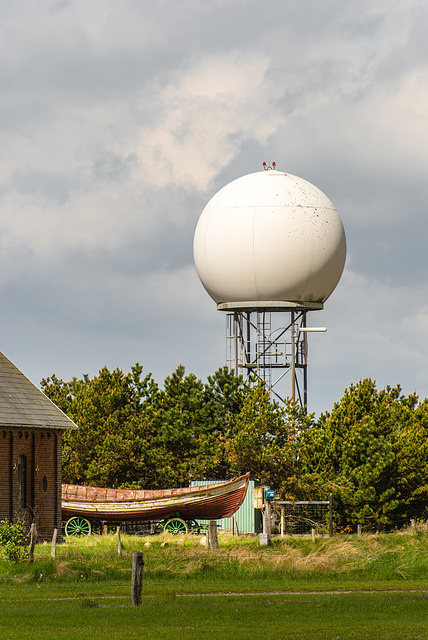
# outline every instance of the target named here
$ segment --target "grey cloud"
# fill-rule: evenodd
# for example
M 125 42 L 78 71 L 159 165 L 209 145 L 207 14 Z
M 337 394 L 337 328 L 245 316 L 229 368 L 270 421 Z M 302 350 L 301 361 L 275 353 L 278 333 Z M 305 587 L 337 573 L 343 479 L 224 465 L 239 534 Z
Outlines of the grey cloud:
M 48 200 L 52 200 L 62 205 L 70 199 L 70 192 L 73 187 L 73 179 L 69 176 L 63 173 L 32 170 L 25 171 L 17 170 L 12 173 L 10 187 L 17 190 L 20 194 L 27 195 L 40 195 Z
M 124 157 L 120 155 L 107 151 L 103 151 L 105 152 L 94 157 L 91 166 L 91 178 L 97 180 L 120 181 L 128 177 L 130 171 L 134 170 L 138 160 L 133 156 Z

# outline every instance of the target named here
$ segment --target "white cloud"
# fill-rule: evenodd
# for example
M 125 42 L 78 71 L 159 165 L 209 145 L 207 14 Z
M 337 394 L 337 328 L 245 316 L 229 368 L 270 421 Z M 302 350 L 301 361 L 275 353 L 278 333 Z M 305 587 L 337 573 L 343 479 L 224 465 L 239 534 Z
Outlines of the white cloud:
M 265 56 L 237 53 L 206 58 L 197 62 L 191 69 L 181 73 L 176 80 L 158 88 L 157 94 L 154 98 L 158 107 L 155 122 L 141 128 L 134 143 L 128 144 L 127 153 L 137 153 L 140 164 L 136 178 L 161 188 L 171 183 L 193 189 L 205 190 L 220 171 L 230 163 L 239 151 L 244 140 L 252 139 L 265 144 L 284 119 L 283 113 L 272 104 L 272 95 L 275 91 L 268 78 L 269 59 Z M 139 100 L 154 99 L 144 93 Z

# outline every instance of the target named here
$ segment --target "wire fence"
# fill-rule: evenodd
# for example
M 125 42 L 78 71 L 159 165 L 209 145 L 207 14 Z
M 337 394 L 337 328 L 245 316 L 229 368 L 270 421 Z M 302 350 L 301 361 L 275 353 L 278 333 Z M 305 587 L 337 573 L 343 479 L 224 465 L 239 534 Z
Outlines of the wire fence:
M 285 535 L 310 534 L 314 528 L 317 534 L 324 534 L 328 535 L 330 532 L 330 516 L 331 510 L 329 501 L 306 501 L 304 502 L 285 502 L 277 503 L 274 508 L 277 514 L 277 524 L 279 532 Z

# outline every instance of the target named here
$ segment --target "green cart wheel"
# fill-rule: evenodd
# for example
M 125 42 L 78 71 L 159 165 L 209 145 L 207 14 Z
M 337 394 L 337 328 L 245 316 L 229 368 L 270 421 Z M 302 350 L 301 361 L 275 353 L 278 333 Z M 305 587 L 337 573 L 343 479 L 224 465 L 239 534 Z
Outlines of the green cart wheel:
M 187 524 L 189 529 L 191 533 L 194 533 L 199 534 L 201 530 L 201 526 L 196 520 L 192 519 L 192 520 L 187 521 Z
M 65 526 L 65 532 L 66 536 L 71 537 L 71 536 L 78 537 L 89 535 L 91 532 L 91 526 L 90 522 L 86 519 L 82 517 L 71 517 L 67 522 Z
M 164 530 L 165 521 L 163 520 L 159 521 L 154 524 L 154 533 L 157 534 L 161 534 Z
M 164 531 L 174 535 L 179 535 L 179 534 L 183 535 L 188 533 L 188 527 L 185 521 L 180 518 L 174 518 L 167 521 L 164 526 Z
M 102 522 L 98 520 L 91 522 L 91 533 L 97 535 L 101 535 L 103 531 Z

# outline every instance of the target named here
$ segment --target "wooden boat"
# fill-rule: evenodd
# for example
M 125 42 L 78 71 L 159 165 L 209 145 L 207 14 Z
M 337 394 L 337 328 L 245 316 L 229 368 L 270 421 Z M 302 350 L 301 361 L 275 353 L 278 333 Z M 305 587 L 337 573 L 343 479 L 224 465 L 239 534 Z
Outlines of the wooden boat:
M 232 516 L 242 504 L 246 494 L 250 474 L 248 473 L 235 479 L 217 484 L 162 490 L 138 490 L 103 488 L 66 484 L 62 484 L 62 506 L 63 518 L 82 517 L 91 520 L 108 521 L 137 521 L 167 519 L 175 517 L 187 520 L 198 519 L 218 519 Z

